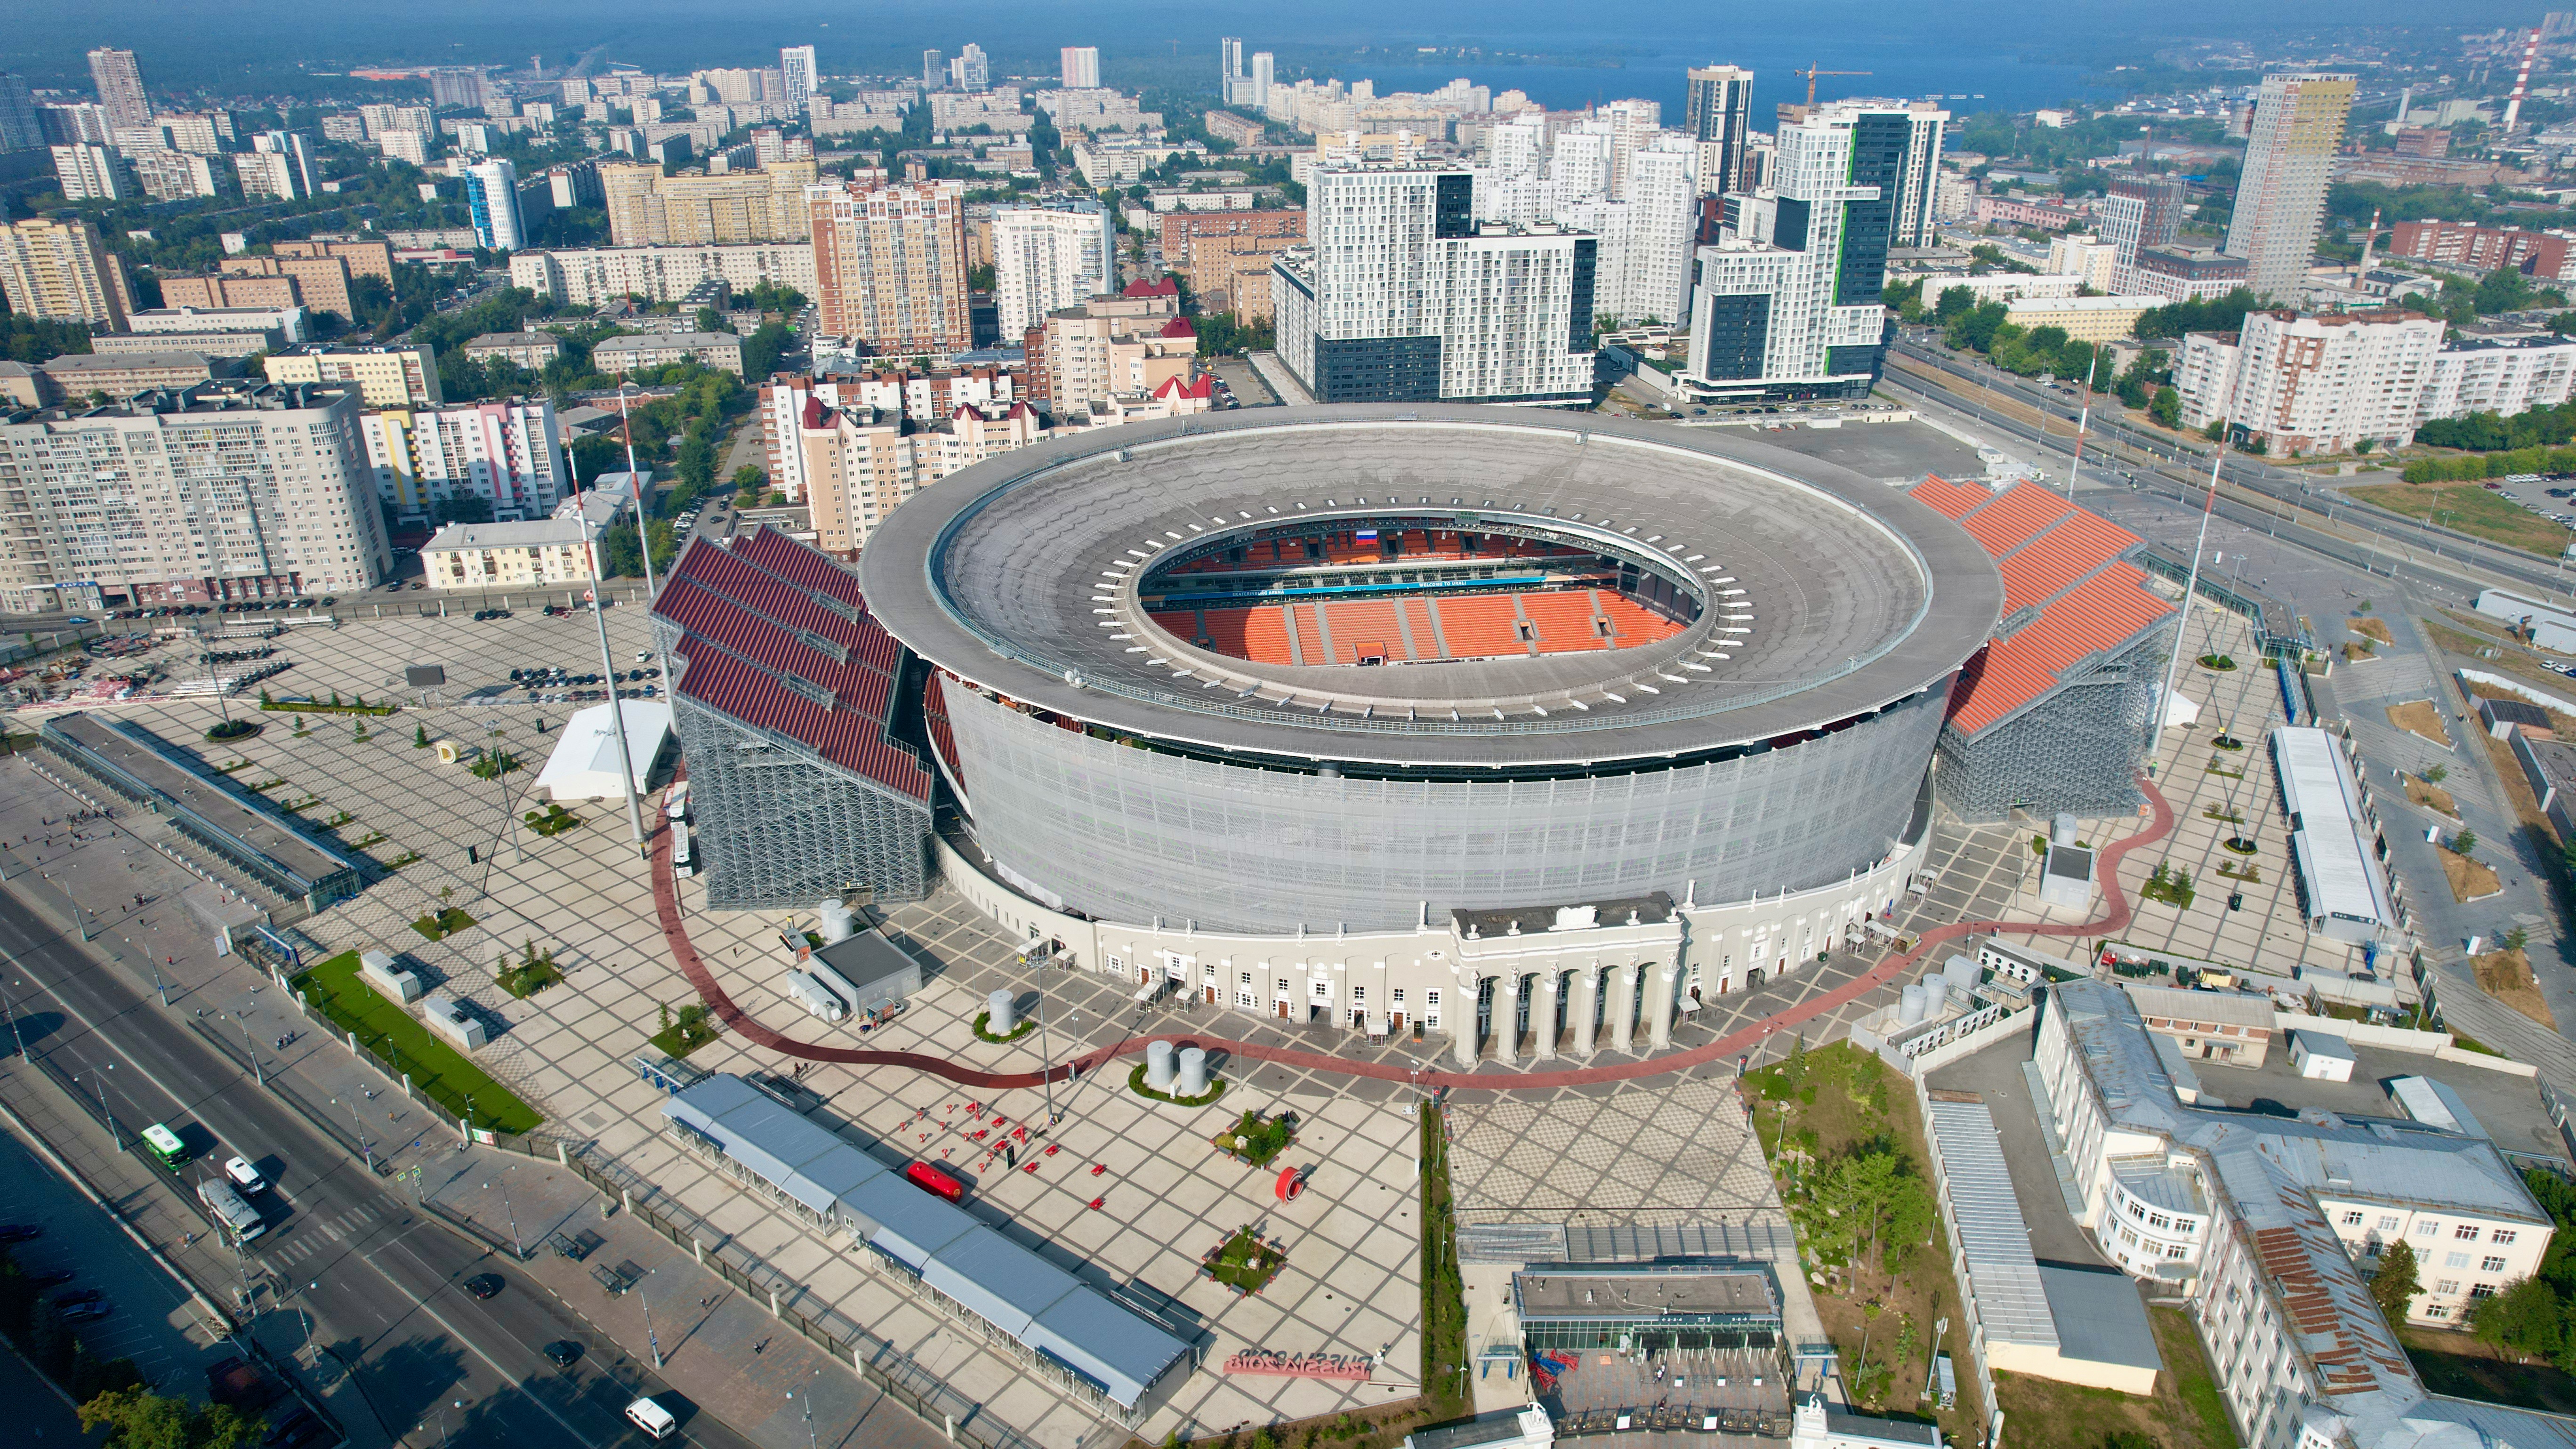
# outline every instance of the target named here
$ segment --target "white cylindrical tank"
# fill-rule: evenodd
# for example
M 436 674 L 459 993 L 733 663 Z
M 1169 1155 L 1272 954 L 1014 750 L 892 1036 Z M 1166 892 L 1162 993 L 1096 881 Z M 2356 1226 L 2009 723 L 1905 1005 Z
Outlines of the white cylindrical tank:
M 1925 993 L 1926 1017 L 1936 1017 L 1945 1009 L 1949 993 L 1947 979 L 1938 975 L 1926 976 L 1923 986 Z
M 1177 1052 L 1178 1084 L 1172 1095 L 1184 1098 L 1194 1098 L 1205 1095 L 1209 1089 L 1209 1084 L 1205 1049 L 1190 1046 Z
M 827 1022 L 838 1022 L 847 1015 L 846 1005 L 837 996 L 805 972 L 789 971 L 784 984 L 785 991 L 812 1015 Z
M 1899 1025 L 1911 1025 L 1920 1023 L 1926 1015 L 1925 989 L 1919 985 L 1910 984 L 1903 987 L 1900 994 L 1899 1015 Z
M 819 932 L 826 946 L 847 939 L 856 932 L 856 911 L 835 898 L 817 905 Z
M 1147 1045 L 1147 1087 L 1159 1092 L 1171 1093 L 1176 1080 L 1174 1045 L 1167 1041 L 1154 1041 Z
M 1007 989 L 996 989 L 988 995 L 988 1019 L 986 1025 L 987 1032 L 996 1036 L 1007 1036 L 1017 1029 L 1015 993 Z

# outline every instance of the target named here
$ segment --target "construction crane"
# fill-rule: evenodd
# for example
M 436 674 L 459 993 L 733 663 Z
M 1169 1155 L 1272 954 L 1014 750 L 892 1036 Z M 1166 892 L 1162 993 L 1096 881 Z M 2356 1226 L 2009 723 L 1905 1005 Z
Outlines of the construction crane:
M 1807 79 L 1806 104 L 1811 107 L 1815 102 L 1816 80 L 1819 75 L 1848 76 L 1869 76 L 1870 72 L 1822 70 L 1812 66 L 1804 71 L 1792 69 L 1789 73 L 1793 75 L 1802 75 Z

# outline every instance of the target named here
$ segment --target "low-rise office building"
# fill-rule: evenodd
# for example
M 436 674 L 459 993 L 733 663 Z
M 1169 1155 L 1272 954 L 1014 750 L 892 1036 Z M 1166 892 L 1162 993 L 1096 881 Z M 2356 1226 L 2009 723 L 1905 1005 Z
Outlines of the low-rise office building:
M 67 354 L 50 359 L 40 367 L 61 398 L 85 399 L 99 393 L 113 399 L 152 389 L 180 390 L 222 376 L 233 376 L 241 370 L 237 359 L 212 359 L 198 352 L 173 350 L 124 354 Z
M 125 319 L 130 332 L 155 334 L 273 332 L 289 343 L 302 343 L 309 339 L 308 319 L 301 305 L 220 307 L 179 305 L 133 312 Z
M 182 351 L 236 362 L 260 353 L 279 351 L 290 345 L 281 331 L 273 330 L 199 331 L 94 334 L 90 340 L 93 355 L 134 354 Z
M 540 331 L 511 332 L 482 334 L 464 343 L 460 349 L 464 355 L 479 361 L 502 359 L 530 372 L 540 371 L 562 356 L 562 340 L 553 333 Z
M 2130 991 L 2089 979 L 2055 985 L 2042 1013 L 2035 1058 L 2046 1099 L 2037 1104 L 2063 1146 L 2086 1228 L 2123 1271 L 2185 1298 L 2240 1443 L 2271 1449 L 2367 1449 L 2525 1442 L 2517 1436 L 2484 1437 L 2469 1424 L 2490 1407 L 2430 1395 L 2368 1288 L 2389 1245 L 2411 1245 L 2422 1285 L 2404 1309 L 2409 1323 L 2449 1326 L 2540 1266 L 2553 1233 L 2552 1221 L 2490 1141 L 2393 1116 L 2356 1120 L 2313 1109 L 2288 1117 L 2184 1103 Z
M 443 401 L 433 347 L 425 343 L 363 347 L 314 346 L 265 358 L 263 365 L 269 381 L 284 383 L 347 383 L 359 387 L 364 404 L 370 408 L 435 407 Z
M 614 374 L 687 362 L 740 375 L 744 372 L 740 337 L 731 333 L 684 332 L 658 335 L 619 337 L 599 342 L 592 350 L 593 370 Z
M 2024 298 L 2007 303 L 2007 321 L 2030 332 L 2046 326 L 2060 328 L 2073 341 L 2103 344 L 2131 335 L 2141 314 L 2163 304 L 2160 298 L 2141 296 L 2073 296 L 2061 298 Z
M 586 523 L 579 517 L 525 520 L 507 523 L 451 524 L 440 529 L 421 549 L 426 582 L 433 589 L 448 590 L 509 588 L 588 583 L 594 562 L 585 543 Z

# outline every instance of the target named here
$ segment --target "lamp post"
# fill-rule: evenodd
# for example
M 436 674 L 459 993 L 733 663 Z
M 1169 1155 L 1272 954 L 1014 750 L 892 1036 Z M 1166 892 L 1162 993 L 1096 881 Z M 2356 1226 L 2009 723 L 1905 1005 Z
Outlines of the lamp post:
M 505 1167 L 498 1181 L 500 1192 L 504 1200 L 505 1213 L 511 1228 L 514 1253 L 524 1262 L 526 1255 L 515 1220 L 515 1212 L 507 1192 L 506 1177 L 511 1168 Z M 495 1184 L 486 1182 L 485 1188 L 490 1189 Z
M 657 1335 L 650 1317 L 649 1300 L 649 1290 L 640 1281 L 637 1289 L 641 1304 L 654 1366 L 658 1372 L 665 1366 Z M 649 1278 L 654 1270 L 648 1270 L 645 1277 Z
M 353 1098 L 348 1102 L 361 1149 L 366 1162 L 367 1169 L 371 1176 L 375 1173 L 371 1145 L 366 1135 L 363 1121 L 358 1109 L 357 1101 Z M 340 1101 L 335 1096 L 332 1101 L 336 1106 Z
M 2186 643 L 2188 618 L 2196 591 L 2198 576 L 2226 447 L 2223 434 L 2213 452 L 2211 475 L 2179 617 L 2165 681 L 2155 701 L 2155 716 L 2150 722 L 2151 737 L 2156 749 L 2160 751 L 2165 718 Z M 2150 773 L 2151 777 L 2160 761 L 2156 753 L 2150 753 Z
M 105 1077 L 103 1071 L 95 1069 L 91 1073 L 92 1081 L 100 1102 L 102 1115 L 112 1140 L 122 1154 L 128 1150 L 114 1120 L 105 1089 Z M 109 1063 L 104 1070 L 112 1071 L 115 1064 Z

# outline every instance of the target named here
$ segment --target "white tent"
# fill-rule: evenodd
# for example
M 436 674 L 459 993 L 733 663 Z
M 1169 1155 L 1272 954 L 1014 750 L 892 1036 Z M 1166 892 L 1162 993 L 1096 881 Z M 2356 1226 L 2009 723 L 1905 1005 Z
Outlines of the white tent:
M 624 794 L 619 781 L 619 760 L 610 704 L 603 703 L 576 711 L 561 729 L 554 750 L 533 785 L 550 801 L 601 799 Z M 672 709 L 667 703 L 652 701 L 620 701 L 615 708 L 622 717 L 636 790 L 640 793 L 647 789 L 660 756 L 672 737 Z
M 2187 726 L 2196 722 L 2201 712 L 2198 703 L 2177 690 L 2167 696 L 2161 728 L 2169 729 L 2178 725 Z

